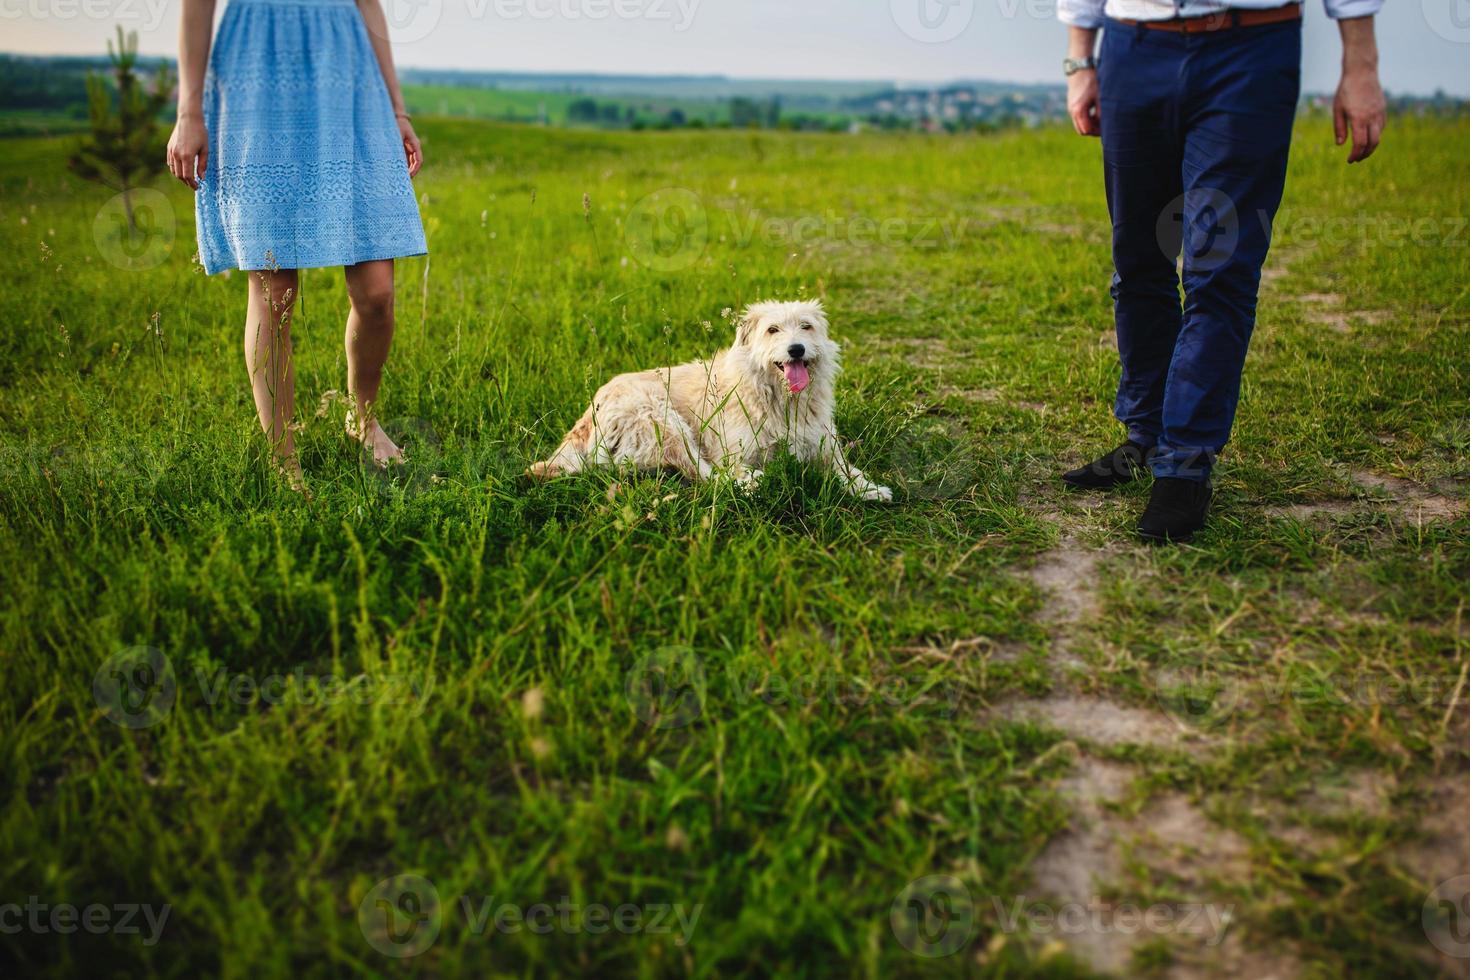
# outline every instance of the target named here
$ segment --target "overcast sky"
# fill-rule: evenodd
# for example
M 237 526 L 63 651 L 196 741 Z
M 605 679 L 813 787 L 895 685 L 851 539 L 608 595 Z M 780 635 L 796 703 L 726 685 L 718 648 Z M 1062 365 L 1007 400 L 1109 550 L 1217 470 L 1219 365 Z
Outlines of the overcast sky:
M 967 78 L 1024 81 L 1057 81 L 1065 29 L 1054 19 L 1055 0 L 383 0 L 393 23 L 398 61 L 403 65 L 494 70 L 660 74 L 715 74 L 761 78 L 853 78 L 919 82 Z M 180 0 L 0 0 L 0 49 L 33 53 L 95 54 L 101 52 L 115 22 L 138 31 L 146 54 L 174 55 Z M 1378 19 L 1384 84 L 1392 91 L 1428 93 L 1438 88 L 1470 97 L 1470 0 L 1389 0 Z M 1323 14 L 1320 0 L 1309 0 L 1305 87 L 1324 92 L 1336 85 L 1340 51 L 1335 27 Z

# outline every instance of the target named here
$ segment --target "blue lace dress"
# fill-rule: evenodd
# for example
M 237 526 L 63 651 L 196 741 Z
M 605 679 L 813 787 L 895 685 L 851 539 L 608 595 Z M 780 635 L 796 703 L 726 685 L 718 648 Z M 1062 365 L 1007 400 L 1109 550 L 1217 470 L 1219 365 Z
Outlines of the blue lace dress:
M 196 201 L 199 253 L 205 271 L 315 268 L 426 254 L 426 242 L 391 101 L 363 21 L 353 0 L 230 0 L 215 39 L 204 91 L 204 114 L 210 140 L 209 159 Z

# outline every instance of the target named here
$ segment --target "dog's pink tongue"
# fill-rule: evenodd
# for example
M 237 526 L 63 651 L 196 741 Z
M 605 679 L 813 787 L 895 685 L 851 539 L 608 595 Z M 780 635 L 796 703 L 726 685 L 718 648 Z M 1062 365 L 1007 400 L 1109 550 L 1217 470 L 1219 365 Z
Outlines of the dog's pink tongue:
M 800 393 L 809 385 L 810 379 L 807 365 L 803 362 L 794 361 L 784 364 L 784 371 L 790 390 L 794 393 Z

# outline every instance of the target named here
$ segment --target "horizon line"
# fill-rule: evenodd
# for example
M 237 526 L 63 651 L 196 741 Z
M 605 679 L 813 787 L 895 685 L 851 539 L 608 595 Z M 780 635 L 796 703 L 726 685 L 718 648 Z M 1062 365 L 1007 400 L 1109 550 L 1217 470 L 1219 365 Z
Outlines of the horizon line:
M 747 76 L 724 73 L 704 74 L 555 70 L 535 70 L 429 66 L 398 62 L 399 70 L 493 75 L 527 78 L 579 78 L 610 81 L 625 80 L 680 81 L 794 84 L 819 84 L 828 83 L 850 85 L 869 84 L 888 87 L 917 87 L 940 88 L 964 84 L 1042 88 L 1066 87 L 1064 82 L 1028 81 L 975 77 L 953 77 L 945 79 L 896 78 L 884 79 L 871 76 Z M 0 57 L 81 61 L 106 60 L 107 54 L 91 55 L 23 52 L 0 49 Z M 1432 92 L 1384 89 L 1389 96 L 1428 98 L 1444 95 L 1459 101 L 1470 101 L 1470 91 L 1459 93 L 1441 85 Z M 149 59 L 177 63 L 177 57 L 159 56 L 142 56 Z M 1321 93 L 1303 92 L 1303 97 Z

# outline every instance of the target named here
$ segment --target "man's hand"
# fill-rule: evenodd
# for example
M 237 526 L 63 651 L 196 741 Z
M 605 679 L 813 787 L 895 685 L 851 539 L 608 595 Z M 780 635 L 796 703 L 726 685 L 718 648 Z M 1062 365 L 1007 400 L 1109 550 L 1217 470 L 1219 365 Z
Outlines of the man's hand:
M 1095 69 L 1086 69 L 1075 73 L 1068 78 L 1068 112 L 1078 135 L 1096 137 L 1100 136 L 1099 112 L 1099 86 Z
M 1343 44 L 1343 74 L 1335 97 L 1333 113 L 1336 142 L 1340 147 L 1351 139 L 1352 147 L 1348 159 L 1349 164 L 1360 162 L 1372 155 L 1379 145 L 1386 122 L 1386 100 L 1379 80 L 1377 50 L 1372 17 L 1344 19 L 1339 23 Z
M 1099 116 L 1100 96 L 1096 69 L 1085 69 L 1074 73 L 1067 78 L 1068 96 L 1068 113 L 1078 135 L 1097 137 L 1101 135 Z M 1096 49 L 1097 29 L 1068 25 L 1068 59 L 1082 62 L 1094 56 Z

